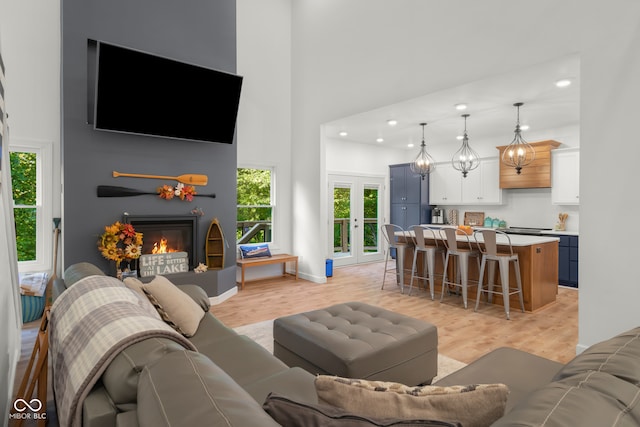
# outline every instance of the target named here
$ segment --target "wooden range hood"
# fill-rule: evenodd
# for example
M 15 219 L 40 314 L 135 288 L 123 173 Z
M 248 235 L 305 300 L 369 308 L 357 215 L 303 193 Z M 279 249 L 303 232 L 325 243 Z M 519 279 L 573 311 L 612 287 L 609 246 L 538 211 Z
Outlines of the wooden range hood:
M 500 161 L 500 179 L 499 186 L 501 189 L 518 188 L 551 188 L 551 150 L 557 148 L 561 143 L 554 140 L 546 140 L 544 141 L 534 142 L 529 144 L 535 149 L 535 158 L 533 162 L 522 168 L 521 174 L 517 174 L 515 168 L 505 165 Z M 499 150 L 500 159 L 504 151 L 508 145 L 495 147 Z

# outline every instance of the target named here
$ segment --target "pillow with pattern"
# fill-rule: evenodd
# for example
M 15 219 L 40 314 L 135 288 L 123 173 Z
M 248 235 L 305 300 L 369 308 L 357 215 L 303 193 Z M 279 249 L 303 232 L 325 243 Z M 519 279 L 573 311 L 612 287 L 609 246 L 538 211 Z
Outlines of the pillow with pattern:
M 460 423 L 443 421 L 418 419 L 414 420 L 393 419 L 387 417 L 379 419 L 374 419 L 358 414 L 352 413 L 336 407 L 325 405 L 317 405 L 299 402 L 290 399 L 277 393 L 271 392 L 264 403 L 263 408 L 274 420 L 283 426 L 306 426 L 359 427 L 408 427 L 412 426 L 431 427 L 461 427 Z
M 242 259 L 254 258 L 263 257 L 271 257 L 270 250 L 268 244 L 260 244 L 258 245 L 240 245 L 241 255 Z
M 441 387 L 437 386 L 407 386 L 399 383 L 345 378 L 333 376 L 320 375 L 314 380 L 320 402 L 335 406 L 351 412 L 374 418 L 389 417 L 404 419 L 433 419 L 458 422 L 467 427 L 486 427 L 504 415 L 509 387 L 503 384 L 479 384 Z

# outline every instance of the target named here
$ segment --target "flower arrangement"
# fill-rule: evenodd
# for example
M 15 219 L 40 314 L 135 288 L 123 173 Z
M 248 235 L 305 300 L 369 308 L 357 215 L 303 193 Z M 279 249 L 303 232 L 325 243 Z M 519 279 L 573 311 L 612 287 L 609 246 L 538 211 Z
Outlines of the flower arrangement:
M 135 231 L 134 227 L 130 224 L 125 224 L 118 221 L 105 227 L 105 231 L 101 236 L 98 242 L 98 247 L 103 257 L 116 262 L 118 269 L 122 261 L 128 261 L 138 259 L 141 254 L 143 238 L 143 234 Z
M 191 202 L 195 194 L 197 194 L 194 186 L 179 183 L 174 187 L 170 185 L 165 185 L 157 188 L 157 192 L 162 199 L 169 200 L 175 197 L 179 197 L 181 200 L 185 200 Z

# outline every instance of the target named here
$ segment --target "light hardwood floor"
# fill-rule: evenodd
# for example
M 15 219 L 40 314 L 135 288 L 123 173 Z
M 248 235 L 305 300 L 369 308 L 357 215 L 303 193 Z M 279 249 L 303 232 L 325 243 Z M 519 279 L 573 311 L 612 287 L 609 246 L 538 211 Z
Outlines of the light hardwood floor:
M 574 358 L 578 337 L 578 290 L 560 287 L 556 302 L 534 313 L 523 313 L 518 309 L 511 307 L 511 320 L 506 320 L 502 306 L 490 306 L 482 302 L 478 311 L 474 313 L 475 297 L 475 288 L 467 310 L 463 309 L 461 297 L 447 295 L 442 303 L 430 300 L 425 290 L 413 290 L 412 295 L 402 294 L 393 281 L 393 274 L 388 274 L 384 290 L 381 290 L 384 263 L 373 263 L 334 269 L 334 276 L 325 284 L 317 284 L 302 280 L 295 281 L 291 278 L 277 278 L 247 284 L 244 290 L 223 303 L 211 308 L 212 313 L 231 328 L 348 301 L 361 301 L 431 322 L 438 327 L 439 352 L 462 362 L 469 363 L 489 351 L 502 346 L 513 347 L 564 363 Z
M 511 320 L 506 320 L 502 306 L 481 305 L 477 313 L 472 310 L 476 300 L 469 300 L 469 309 L 464 310 L 460 296 L 446 296 L 443 303 L 431 300 L 424 289 L 413 290 L 412 295 L 402 294 L 393 281 L 393 274 L 388 274 L 385 289 L 381 290 L 384 263 L 373 263 L 334 269 L 334 275 L 324 285 L 290 277 L 269 279 L 248 283 L 243 290 L 228 300 L 211 308 L 211 312 L 228 326 L 232 328 L 349 301 L 361 301 L 431 322 L 438 327 L 439 353 L 463 362 L 469 363 L 486 353 L 501 346 L 510 346 L 564 363 L 574 358 L 578 335 L 578 290 L 560 287 L 556 303 L 534 313 L 523 313 L 516 309 L 511 309 Z M 15 393 L 23 376 L 36 338 L 40 320 L 24 325 L 22 335 L 22 351 L 16 374 Z M 49 383 L 49 427 L 57 426 L 53 404 L 50 378 Z M 26 422 L 25 426 L 34 425 Z

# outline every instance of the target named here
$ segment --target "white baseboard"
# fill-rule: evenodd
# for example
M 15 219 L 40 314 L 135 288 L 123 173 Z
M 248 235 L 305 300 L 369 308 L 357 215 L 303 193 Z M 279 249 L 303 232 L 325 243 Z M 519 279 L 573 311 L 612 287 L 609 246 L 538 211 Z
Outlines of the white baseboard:
M 301 272 L 299 272 L 299 278 L 310 281 L 316 283 L 322 284 L 327 282 L 327 280 L 326 276 L 316 276 Z
M 237 294 L 238 290 L 237 286 L 234 286 L 234 287 L 230 289 L 222 294 L 214 297 L 209 297 L 210 304 L 212 305 L 216 305 L 222 303 L 236 294 Z

